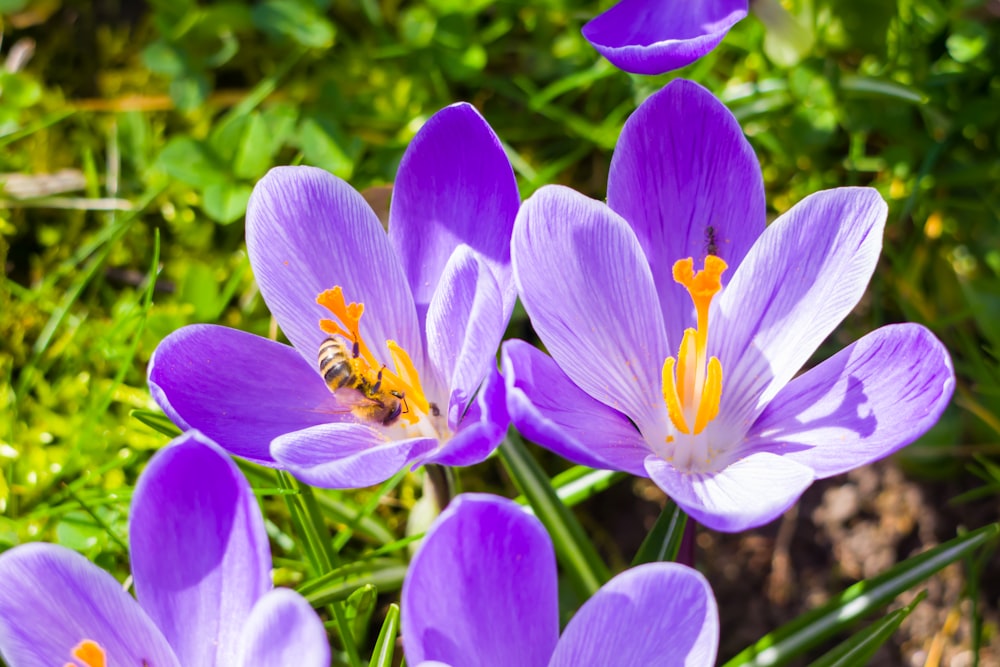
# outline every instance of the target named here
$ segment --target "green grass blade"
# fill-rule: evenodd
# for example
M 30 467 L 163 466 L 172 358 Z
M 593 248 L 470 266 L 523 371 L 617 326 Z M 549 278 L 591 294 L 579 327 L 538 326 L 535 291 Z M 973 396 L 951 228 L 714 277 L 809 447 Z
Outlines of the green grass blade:
M 162 413 L 150 410 L 140 409 L 134 409 L 129 412 L 129 416 L 134 418 L 154 430 L 170 438 L 178 437 L 182 432 L 167 416 Z
M 926 591 L 922 591 L 909 605 L 893 612 L 846 640 L 817 660 L 810 664 L 810 667 L 854 667 L 867 664 L 876 652 L 891 636 L 899 627 L 902 622 L 926 596 Z
M 398 635 L 400 610 L 399 605 L 392 603 L 389 607 L 374 648 L 369 667 L 391 667 L 393 663 L 395 641 Z
M 676 560 L 682 543 L 687 523 L 687 514 L 673 502 L 668 500 L 667 503 L 650 532 L 644 540 L 634 558 L 631 565 L 635 566 L 643 563 Z
M 406 561 L 395 558 L 375 558 L 363 561 L 357 561 L 340 566 L 320 577 L 306 582 L 297 589 L 314 607 L 346 599 L 354 590 L 366 584 L 373 584 L 380 593 L 392 592 L 400 588 L 407 569 Z
M 823 606 L 805 614 L 767 635 L 726 663 L 725 667 L 767 667 L 784 664 L 847 628 L 858 620 L 888 603 L 898 595 L 926 579 L 949 564 L 964 557 L 1000 535 L 1000 523 L 994 523 L 968 533 L 896 565 L 882 575 L 855 584 Z
M 536 516 L 542 521 L 552 538 L 555 547 L 557 558 L 584 597 L 591 597 L 609 577 L 608 570 L 571 511 L 560 499 L 545 473 L 532 457 L 518 436 L 510 434 L 498 450 L 504 465 L 518 489 L 528 500 Z

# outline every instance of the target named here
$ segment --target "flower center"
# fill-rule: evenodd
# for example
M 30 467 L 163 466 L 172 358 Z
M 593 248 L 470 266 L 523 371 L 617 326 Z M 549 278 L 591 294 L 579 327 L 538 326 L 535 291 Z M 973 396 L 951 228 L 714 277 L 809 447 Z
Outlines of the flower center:
M 341 358 L 333 354 L 324 376 L 332 390 L 350 386 L 378 406 L 374 411 L 369 407 L 357 407 L 355 414 L 373 418 L 388 426 L 399 417 L 411 425 L 417 424 L 423 415 L 437 416 L 437 406 L 428 402 L 422 387 L 419 376 L 408 353 L 393 340 L 386 340 L 385 344 L 395 371 L 390 371 L 385 364 L 380 363 L 359 332 L 359 323 L 365 307 L 360 303 L 346 303 L 341 286 L 336 286 L 319 294 L 316 301 L 331 312 L 335 319 L 322 319 L 319 324 L 323 331 L 334 336 L 342 336 L 349 344 L 349 352 Z M 325 349 L 321 346 L 321 366 Z
M 79 661 L 86 667 L 106 667 L 106 656 L 105 652 L 101 646 L 92 640 L 85 639 L 72 649 L 72 657 Z M 79 667 L 76 663 L 66 663 L 65 667 Z
M 673 278 L 688 290 L 696 309 L 698 327 L 685 330 L 676 358 L 668 356 L 663 367 L 663 396 L 671 422 L 680 433 L 697 435 L 718 415 L 722 390 L 722 364 L 715 356 L 707 357 L 707 347 L 710 303 L 721 288 L 721 276 L 728 266 L 722 258 L 709 254 L 705 259 L 703 270 L 695 272 L 692 257 L 677 261 L 673 267 Z

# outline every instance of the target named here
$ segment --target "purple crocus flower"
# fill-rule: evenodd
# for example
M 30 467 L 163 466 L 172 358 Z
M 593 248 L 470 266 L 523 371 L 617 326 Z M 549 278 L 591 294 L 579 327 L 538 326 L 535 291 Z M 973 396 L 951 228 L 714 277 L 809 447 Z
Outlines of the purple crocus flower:
M 592 19 L 583 28 L 583 35 L 600 53 L 619 69 L 636 74 L 660 74 L 686 66 L 713 50 L 733 26 L 747 15 L 748 0 L 622 0 L 618 4 Z
M 919 437 L 936 422 L 953 393 L 954 375 L 947 351 L 926 328 L 911 323 L 883 326 L 797 378 L 797 372 L 860 299 L 878 261 L 887 206 L 871 188 L 838 188 L 809 196 L 765 228 L 764 188 L 759 164 L 734 117 L 708 91 L 680 79 L 646 100 L 625 124 L 611 164 L 606 205 L 562 187 L 544 187 L 524 203 L 515 224 L 512 249 L 515 277 L 525 307 L 551 358 L 520 341 L 505 344 L 503 363 L 511 418 L 523 435 L 575 462 L 649 477 L 691 516 L 715 530 L 738 531 L 769 522 L 786 510 L 815 479 L 832 476 L 884 457 Z
M 462 494 L 453 501 L 431 527 L 409 569 L 402 589 L 402 632 L 408 665 L 421 666 L 490 667 L 582 667 L 614 665 L 681 665 L 693 667 L 714 665 L 719 635 L 717 607 L 709 585 L 699 572 L 677 563 L 650 563 L 617 575 L 580 608 L 560 637 L 556 563 L 552 542 L 539 521 L 510 500 L 483 494 Z
M 508 419 L 495 355 L 517 296 L 511 274 L 509 240 L 519 200 L 512 168 L 495 133 L 472 106 L 460 103 L 443 109 L 427 121 L 402 157 L 393 194 L 388 235 L 365 199 L 345 182 L 324 171 L 306 167 L 278 167 L 259 181 L 248 204 L 246 237 L 250 260 L 264 299 L 292 347 L 222 326 L 193 325 L 167 336 L 154 353 L 148 372 L 152 395 L 179 427 L 199 429 L 231 453 L 264 465 L 284 468 L 311 485 L 330 488 L 364 487 L 383 481 L 415 462 L 467 466 L 485 459 L 505 435 Z
M 0 654 L 10 667 L 66 665 L 70 667 L 191 667 L 276 665 L 294 667 L 327 667 L 331 656 L 324 626 L 306 600 L 290 589 L 272 589 L 270 553 L 262 515 L 250 487 L 231 460 L 195 432 L 181 436 L 154 456 L 135 487 L 129 526 L 131 560 L 138 603 L 113 577 L 76 552 L 53 544 L 35 543 L 18 546 L 0 555 Z

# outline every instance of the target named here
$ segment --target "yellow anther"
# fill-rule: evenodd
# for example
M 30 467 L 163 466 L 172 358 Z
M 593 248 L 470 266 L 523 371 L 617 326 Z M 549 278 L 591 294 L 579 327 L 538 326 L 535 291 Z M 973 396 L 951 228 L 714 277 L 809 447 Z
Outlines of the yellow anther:
M 408 353 L 393 340 L 388 340 L 386 344 L 393 361 L 397 377 L 404 388 L 408 402 L 416 409 L 426 414 L 429 410 L 429 404 L 423 392 L 418 374 Z M 403 418 L 407 418 L 404 413 Z
M 87 639 L 82 641 L 72 649 L 72 656 L 86 667 L 106 667 L 106 655 L 101 646 L 92 640 Z M 65 667 L 79 667 L 73 663 L 67 663 Z
M 663 383 L 663 396 L 668 412 L 669 417 L 677 429 L 683 433 L 690 433 L 684 415 L 674 375 L 675 358 L 669 357 L 665 361 L 662 371 Z
M 721 290 L 721 276 L 728 266 L 723 259 L 713 255 L 707 255 L 703 270 L 695 272 L 692 258 L 678 260 L 673 267 L 673 278 L 687 289 L 697 312 L 697 327 L 686 329 L 678 351 L 677 358 L 671 357 L 666 360 L 663 369 L 663 394 L 670 419 L 677 430 L 683 433 L 692 433 L 689 426 L 693 423 L 693 433 L 698 434 L 718 415 L 722 386 L 722 365 L 716 357 L 707 358 L 707 347 L 710 304 L 715 295 Z

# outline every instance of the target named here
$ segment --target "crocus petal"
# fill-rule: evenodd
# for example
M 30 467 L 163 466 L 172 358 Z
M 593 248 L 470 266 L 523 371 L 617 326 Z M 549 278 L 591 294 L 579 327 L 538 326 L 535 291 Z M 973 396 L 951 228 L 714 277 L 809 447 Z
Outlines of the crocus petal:
M 555 558 L 551 541 L 540 522 L 512 501 L 488 495 L 464 494 L 456 497 L 432 526 L 410 566 L 402 590 L 402 631 L 408 664 L 417 664 L 430 659 L 464 667 L 541 667 L 547 664 L 559 634 Z
M 252 490 L 234 463 L 195 430 L 179 437 L 153 457 L 135 487 L 129 525 L 130 549 L 137 598 L 168 640 L 184 667 L 232 665 L 237 655 L 241 630 L 257 600 L 271 587 L 271 560 L 269 546 L 260 510 Z
M 954 389 L 954 375 L 949 355 L 940 342 L 924 327 L 914 324 L 889 325 L 873 332 L 788 384 L 767 407 L 751 430 L 745 446 L 748 450 L 770 451 L 812 468 L 818 479 L 838 474 L 884 457 L 916 439 L 934 424 L 947 405 Z
M 450 391 L 447 413 L 449 427 L 455 429 L 489 369 L 496 366 L 496 351 L 502 338 L 506 324 L 503 314 L 502 296 L 488 268 L 467 245 L 457 248 L 445 267 L 438 286 L 431 300 L 426 321 L 429 358 Z
M 762 174 L 756 157 L 733 114 L 707 90 L 690 81 L 676 80 L 643 102 L 625 124 L 614 153 L 608 181 L 608 205 L 628 221 L 639 239 L 654 276 L 672 350 L 679 346 L 684 328 L 694 326 L 694 311 L 688 291 L 674 281 L 672 269 L 677 260 L 693 256 L 699 269 L 704 256 L 712 250 L 730 265 L 722 280 L 727 281 L 765 227 L 765 200 Z M 691 2 L 663 2 L 663 7 L 688 7 L 705 3 Z
M 100 569 L 80 554 L 55 545 L 36 543 L 16 547 L 0 555 L 0 655 L 10 667 L 36 667 L 72 664 L 72 649 L 89 638 L 105 650 L 109 665 L 138 665 L 147 664 L 165 667 L 179 667 L 179 662 L 162 634 L 137 603 L 110 574 Z
M 279 588 L 271 591 L 262 597 L 254 607 L 244 629 L 239 660 L 236 664 L 245 667 L 328 667 L 330 663 L 330 648 L 323 624 L 311 606 L 302 596 L 287 588 Z
M 644 460 L 650 452 L 637 429 L 624 415 L 591 397 L 574 384 L 550 357 L 524 341 L 510 339 L 502 348 L 503 375 L 507 384 L 507 402 L 511 420 L 520 433 L 530 440 L 575 463 L 597 468 L 619 470 L 645 477 Z
M 389 359 L 383 343 L 391 338 L 410 353 L 416 363 L 423 364 L 421 339 L 412 297 L 398 259 L 379 220 L 364 198 L 344 181 L 323 170 L 309 167 L 275 167 L 258 183 L 248 203 L 246 236 L 248 253 L 261 293 L 283 332 L 307 361 L 314 364 L 318 348 L 327 335 L 319 328 L 320 319 L 330 319 L 330 312 L 316 303 L 318 293 L 341 285 L 346 302 L 364 303 L 365 313 L 360 322 L 361 335 L 383 362 Z
M 490 456 L 506 435 L 510 421 L 507 412 L 504 381 L 495 367 L 488 370 L 485 381 L 463 416 L 454 435 L 437 450 L 428 455 L 423 461 L 452 466 L 470 466 L 478 463 Z
M 165 338 L 156 349 L 149 363 L 148 378 L 152 395 L 171 419 L 184 429 L 198 429 L 232 454 L 266 465 L 275 465 L 269 450 L 271 440 L 279 435 L 342 418 L 344 413 L 320 377 L 316 360 L 308 363 L 291 347 L 241 331 L 214 325 L 193 325 L 179 329 Z
M 711 667 L 715 662 L 719 639 L 718 610 L 711 588 L 703 576 L 694 569 L 675 563 L 650 563 L 627 570 L 613 578 L 582 606 L 567 626 L 548 667 L 600 667 L 608 665 L 683 665 L 687 667 Z
M 858 303 L 876 266 L 888 207 L 876 190 L 869 188 L 840 188 L 816 193 L 803 200 L 767 228 L 721 294 L 708 346 L 720 359 L 724 374 L 720 419 L 734 429 L 754 422 L 762 409 L 797 372 L 829 334 Z
M 504 306 L 504 321 L 509 319 L 515 297 L 510 268 L 510 235 L 519 204 L 519 194 L 511 165 L 498 138 L 488 124 L 470 104 L 460 103 L 442 109 L 428 120 L 410 143 L 400 164 L 391 201 L 389 235 L 400 257 L 422 321 L 446 264 L 457 246 L 465 243 L 483 258 L 501 289 Z
M 680 1 L 646 0 L 623 0 L 588 22 L 583 29 L 583 35 L 600 53 L 619 69 L 636 74 L 660 74 L 686 66 L 715 48 L 732 26 L 747 15 L 747 0 L 702 0 Z
M 644 434 L 665 433 L 666 414 L 660 394 L 662 364 L 668 354 L 662 318 L 650 270 L 635 235 L 624 220 L 601 203 L 561 186 L 544 186 L 523 204 L 515 224 L 512 247 L 513 265 L 521 299 L 535 329 L 556 362 L 576 385 L 598 400 L 630 417 Z
M 736 461 L 717 473 L 698 473 L 677 471 L 669 462 L 652 455 L 646 459 L 646 469 L 652 481 L 669 496 L 693 518 L 711 529 L 727 532 L 738 532 L 762 525 L 773 520 L 794 504 L 801 494 L 814 480 L 813 471 L 808 467 L 777 455 L 760 452 Z
M 392 441 L 375 429 L 360 424 L 346 423 L 330 423 L 283 435 L 272 441 L 271 454 L 279 465 L 305 483 L 322 488 L 362 488 L 383 482 L 438 445 L 435 438 L 414 438 Z

